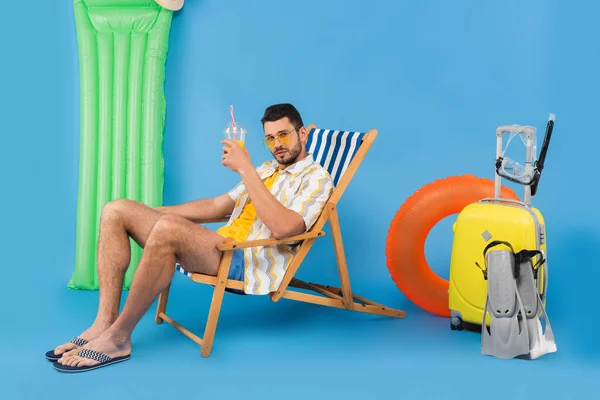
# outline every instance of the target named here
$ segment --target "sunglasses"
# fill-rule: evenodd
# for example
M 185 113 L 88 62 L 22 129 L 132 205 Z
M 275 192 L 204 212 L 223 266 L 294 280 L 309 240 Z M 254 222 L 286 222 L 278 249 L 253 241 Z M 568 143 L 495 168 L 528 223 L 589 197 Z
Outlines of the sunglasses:
M 293 130 L 289 132 L 285 132 L 285 131 L 280 133 L 276 136 L 272 136 L 270 135 L 265 138 L 262 142 L 265 147 L 272 150 L 275 146 L 275 139 L 277 139 L 281 145 L 286 145 L 289 143 L 291 135 L 296 129 L 293 129 Z

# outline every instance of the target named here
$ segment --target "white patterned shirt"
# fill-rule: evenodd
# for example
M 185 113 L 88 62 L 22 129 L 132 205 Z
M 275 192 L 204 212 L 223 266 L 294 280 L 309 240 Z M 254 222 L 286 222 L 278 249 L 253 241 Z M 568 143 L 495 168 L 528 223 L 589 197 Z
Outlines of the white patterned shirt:
M 285 169 L 280 171 L 270 191 L 279 202 L 287 208 L 297 212 L 304 220 L 308 232 L 320 215 L 334 188 L 333 181 L 328 172 L 309 155 Z M 252 247 L 244 249 L 244 292 L 248 294 L 266 294 L 276 291 L 279 286 L 290 263 L 298 248 L 298 243 Z M 235 207 L 229 220 L 226 225 L 230 225 L 241 213 L 249 197 L 245 185 L 241 182 L 227 193 L 235 202 Z M 272 233 L 257 215 L 246 240 L 254 240 L 272 238 Z M 277 160 L 271 160 L 264 163 L 255 170 L 263 181 L 272 175 L 278 167 Z

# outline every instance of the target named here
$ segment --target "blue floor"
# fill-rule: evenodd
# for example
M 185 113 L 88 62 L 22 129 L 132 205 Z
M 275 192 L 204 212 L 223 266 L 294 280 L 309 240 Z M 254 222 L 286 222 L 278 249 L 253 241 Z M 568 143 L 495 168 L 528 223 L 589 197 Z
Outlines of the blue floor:
M 575 299 L 558 299 L 548 308 L 558 344 L 558 352 L 533 361 L 496 359 L 480 355 L 480 334 L 450 331 L 448 320 L 423 312 L 406 300 L 390 281 L 372 282 L 354 281 L 355 292 L 409 312 L 403 321 L 282 300 L 272 304 L 268 298 L 226 295 L 211 356 L 203 359 L 196 345 L 168 324 L 156 325 L 153 319 L 154 305 L 135 331 L 132 358 L 127 362 L 81 374 L 69 375 L 56 372 L 43 356 L 44 352 L 76 335 L 90 323 L 97 305 L 98 292 L 66 290 L 67 274 L 57 276 L 47 269 L 32 278 L 34 287 L 10 286 L 7 292 L 8 308 L 0 334 L 4 362 L 0 364 L 0 399 L 56 399 L 60 398 L 113 399 L 172 398 L 177 395 L 198 398 L 321 398 L 338 395 L 347 398 L 465 398 L 512 399 L 540 397 L 561 399 L 592 398 L 598 394 L 600 346 L 595 342 L 596 333 L 590 330 L 598 323 L 584 319 L 581 307 L 570 314 L 569 307 L 578 303 Z M 206 319 L 211 289 L 193 282 L 176 273 L 167 313 L 191 330 L 201 333 Z M 557 293 L 573 291 L 572 282 L 561 280 L 553 288 Z M 582 294 L 581 300 L 592 300 L 593 296 Z

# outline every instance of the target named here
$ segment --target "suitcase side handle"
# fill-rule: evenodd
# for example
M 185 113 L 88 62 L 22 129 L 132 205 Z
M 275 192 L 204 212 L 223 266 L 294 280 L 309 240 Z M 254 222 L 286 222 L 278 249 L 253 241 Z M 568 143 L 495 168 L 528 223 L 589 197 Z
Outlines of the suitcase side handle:
M 502 202 L 513 203 L 526 207 L 530 207 L 530 205 L 525 203 L 522 201 L 512 199 L 504 198 L 498 196 L 494 196 L 496 197 L 484 198 L 478 201 L 483 202 Z

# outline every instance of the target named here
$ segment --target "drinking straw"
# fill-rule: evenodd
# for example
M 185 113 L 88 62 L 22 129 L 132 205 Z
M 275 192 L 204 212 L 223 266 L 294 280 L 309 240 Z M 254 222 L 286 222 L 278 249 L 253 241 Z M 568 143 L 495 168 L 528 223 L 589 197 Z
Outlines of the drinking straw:
M 234 140 L 236 140 L 236 134 L 235 125 L 234 114 L 233 105 L 230 105 L 230 112 L 232 123 L 232 127 L 234 135 Z

